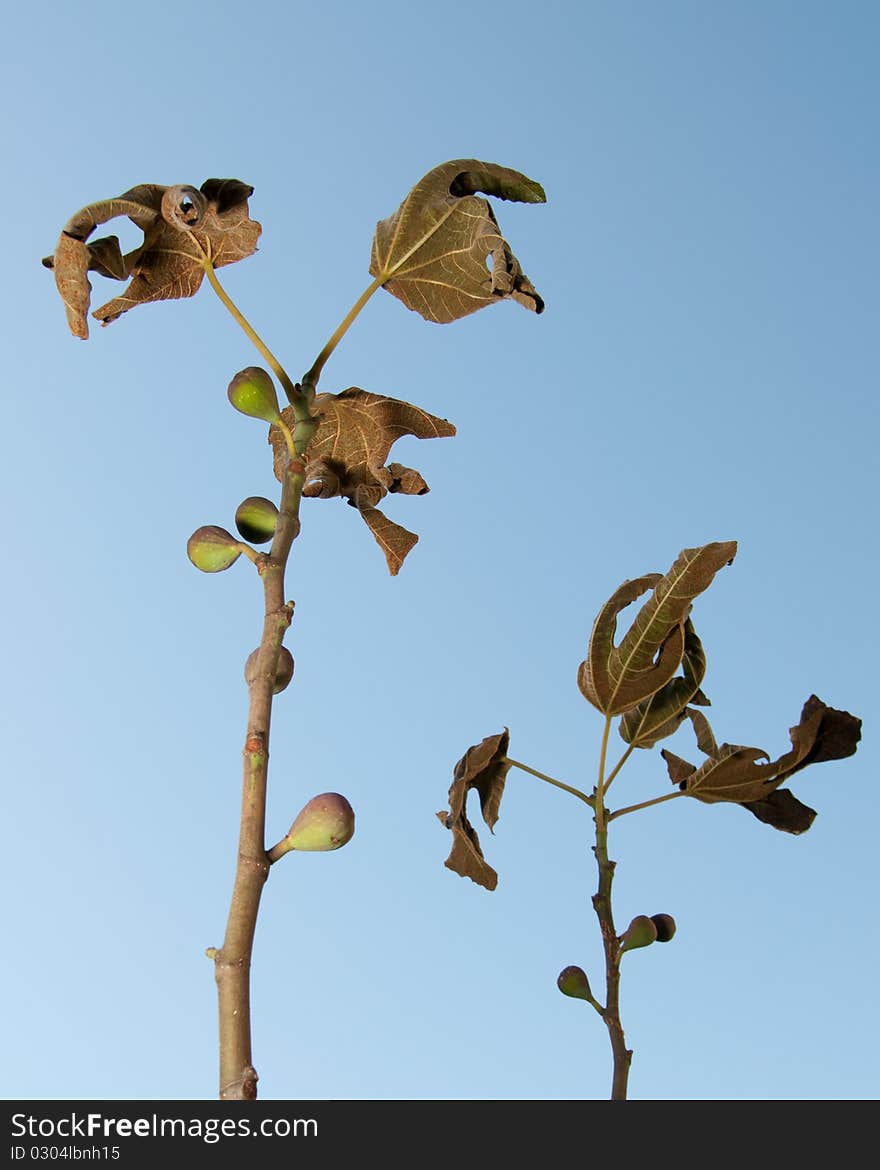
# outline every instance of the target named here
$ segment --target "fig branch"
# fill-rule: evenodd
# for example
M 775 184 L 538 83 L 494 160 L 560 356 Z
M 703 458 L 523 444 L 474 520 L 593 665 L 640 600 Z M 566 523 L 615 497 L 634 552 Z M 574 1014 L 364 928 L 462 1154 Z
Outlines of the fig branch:
M 585 973 L 578 967 L 568 967 L 561 972 L 557 982 L 564 994 L 588 1001 L 601 1017 L 608 1031 L 612 1050 L 612 1100 L 626 1099 L 633 1051 L 626 1047 L 625 1035 L 620 1016 L 620 966 L 622 955 L 628 950 L 647 945 L 654 941 L 669 941 L 675 930 L 674 920 L 668 915 L 636 916 L 622 936 L 618 936 L 614 921 L 612 902 L 612 887 L 616 864 L 608 855 L 608 825 L 617 817 L 683 796 L 684 792 L 678 791 L 614 811 L 606 809 L 605 798 L 611 782 L 620 772 L 633 750 L 630 746 L 609 774 L 604 776 L 611 719 L 608 715 L 602 739 L 598 779 L 593 793 L 589 795 L 505 754 L 502 761 L 576 797 L 592 807 L 595 827 L 595 844 L 592 848 L 598 866 L 598 889 L 591 900 L 600 926 L 605 962 L 605 1005 L 594 997 Z
M 261 644 L 248 661 L 245 674 L 249 692 L 249 710 L 243 754 L 242 802 L 236 870 L 223 945 L 208 952 L 213 959 L 218 993 L 220 1068 L 219 1098 L 226 1100 L 255 1100 L 258 1076 L 253 1064 L 250 1016 L 250 970 L 254 939 L 262 892 L 273 859 L 266 851 L 265 828 L 270 728 L 273 698 L 291 680 L 293 667 L 279 675 L 283 639 L 292 619 L 294 603 L 285 599 L 285 573 L 292 545 L 300 530 L 299 513 L 306 470 L 297 448 L 306 448 L 315 424 L 298 389 L 219 284 L 208 257 L 204 266 L 211 284 L 226 307 L 267 358 L 295 405 L 300 443 L 281 418 L 274 387 L 267 372 L 254 368 L 243 371 L 231 382 L 228 393 L 231 404 L 241 412 L 279 427 L 288 450 L 282 477 L 280 506 L 273 515 L 269 504 L 266 527 L 274 532 L 269 553 L 252 555 L 263 586 L 264 614 Z M 260 499 L 247 500 L 243 506 L 245 532 L 249 522 L 262 540 Z M 197 532 L 191 540 L 191 558 L 199 568 L 199 545 Z M 244 525 L 236 514 L 240 532 Z
M 592 850 L 596 858 L 599 877 L 597 892 L 591 900 L 600 925 L 605 959 L 606 998 L 604 1006 L 594 998 L 585 975 L 580 968 L 568 967 L 559 976 L 559 986 L 564 993 L 585 999 L 596 1009 L 607 1027 L 612 1048 L 613 1070 L 611 1099 L 625 1099 L 632 1054 L 626 1047 L 619 1006 L 620 961 L 623 949 L 614 924 L 611 891 L 616 862 L 609 859 L 607 846 L 608 824 L 613 817 L 643 806 L 635 806 L 611 814 L 605 809 L 604 798 L 611 780 L 618 774 L 630 753 L 629 748 L 607 778 L 604 774 L 611 717 L 607 717 L 601 747 L 598 780 L 593 794 L 589 795 L 542 772 L 505 755 L 502 762 L 529 774 L 580 799 L 593 809 L 595 826 L 596 842 Z
M 299 512 L 305 468 L 302 462 L 290 462 L 283 482 L 278 522 L 270 552 L 259 568 L 264 594 L 264 617 L 262 637 L 255 666 L 248 681 L 249 691 L 248 725 L 243 754 L 243 788 L 237 865 L 224 942 L 214 957 L 219 1009 L 220 1063 L 220 1099 L 233 1100 L 255 1099 L 257 1092 L 257 1074 L 253 1066 L 250 1019 L 250 971 L 253 942 L 262 891 L 271 865 L 265 848 L 265 819 L 271 709 L 283 639 L 292 617 L 294 603 L 284 601 L 285 571 L 291 548 L 300 528 Z
M 279 668 L 284 636 L 293 616 L 293 603 L 285 600 L 285 573 L 292 546 L 300 530 L 299 513 L 306 473 L 305 455 L 319 422 L 310 409 L 321 368 L 379 283 L 375 280 L 340 325 L 305 379 L 305 390 L 292 380 L 222 287 L 207 253 L 202 263 L 212 289 L 271 366 L 287 394 L 295 420 L 291 429 L 281 414 L 269 374 L 254 366 L 238 373 L 227 391 L 231 404 L 242 413 L 269 423 L 280 431 L 287 451 L 281 463 L 281 506 L 267 518 L 274 531 L 269 555 L 259 554 L 221 529 L 214 529 L 209 542 L 204 528 L 190 539 L 191 558 L 199 568 L 203 544 L 208 544 L 211 557 L 221 556 L 217 568 L 225 568 L 242 552 L 255 563 L 263 585 L 264 617 L 261 643 L 245 670 L 249 693 L 248 725 L 243 752 L 243 787 L 237 864 L 224 941 L 220 948 L 209 948 L 218 990 L 221 1100 L 255 1100 L 258 1076 L 253 1063 L 250 1017 L 250 966 L 262 891 L 271 866 L 291 849 L 324 850 L 343 846 L 353 833 L 353 812 L 344 797 L 332 793 L 314 799 L 299 816 L 287 836 L 267 851 L 265 833 L 270 727 L 273 698 L 279 687 Z M 249 502 L 259 529 L 261 516 L 260 498 Z
M 544 203 L 542 186 L 518 171 L 473 159 L 455 159 L 434 168 L 411 190 L 397 210 L 377 224 L 372 243 L 369 284 L 342 319 L 300 383 L 295 383 L 223 288 L 214 270 L 253 255 L 263 227 L 248 212 L 252 186 L 238 179 L 209 178 L 199 186 L 138 184 L 121 195 L 92 202 L 69 218 L 44 266 L 52 271 L 73 337 L 88 339 L 90 317 L 107 326 L 139 305 L 194 296 L 205 280 L 272 370 L 289 403 L 282 414 L 271 374 L 258 366 L 240 371 L 228 386 L 229 401 L 242 413 L 268 423 L 274 473 L 281 484 L 280 508 L 264 497 L 249 496 L 237 507 L 235 521 L 241 540 L 219 525 L 203 525 L 187 541 L 188 559 L 204 573 L 222 572 L 243 556 L 254 564 L 264 586 L 263 629 L 260 644 L 244 665 L 249 694 L 238 859 L 223 946 L 206 950 L 214 964 L 219 1006 L 221 1099 L 255 1099 L 258 1079 L 253 1063 L 250 1021 L 250 963 L 262 891 L 271 866 L 291 850 L 328 851 L 344 845 L 354 833 L 354 813 L 340 793 L 321 793 L 305 805 L 283 839 L 266 850 L 265 829 L 270 727 L 273 699 L 292 680 L 293 658 L 282 642 L 292 619 L 293 603 L 285 599 L 285 574 L 292 545 L 299 532 L 301 497 L 344 499 L 353 506 L 381 548 L 390 574 L 395 576 L 419 536 L 388 518 L 377 505 L 390 493 L 419 496 L 430 490 L 420 472 L 388 458 L 393 444 L 405 434 L 422 439 L 454 436 L 455 426 L 416 405 L 355 387 L 317 395 L 317 384 L 326 363 L 373 294 L 381 287 L 424 319 L 443 325 L 507 299 L 538 315 L 545 305 L 501 233 L 491 205 L 477 193 L 525 203 Z M 92 239 L 98 226 L 125 216 L 143 232 L 143 244 L 123 254 L 117 235 Z M 123 292 L 92 311 L 90 272 L 127 283 Z M 272 542 L 268 554 L 251 547 Z
M 608 1030 L 613 1055 L 612 1100 L 625 1099 L 632 1053 L 626 1046 L 619 1008 L 619 992 L 621 948 L 614 922 L 611 897 L 612 885 L 616 863 L 608 858 L 607 825 L 604 798 L 608 782 L 604 776 L 611 717 L 606 716 L 601 744 L 599 771 L 594 798 L 594 811 L 596 843 L 593 849 L 598 868 L 598 890 L 591 900 L 599 922 L 605 959 L 606 998 L 602 1016 Z

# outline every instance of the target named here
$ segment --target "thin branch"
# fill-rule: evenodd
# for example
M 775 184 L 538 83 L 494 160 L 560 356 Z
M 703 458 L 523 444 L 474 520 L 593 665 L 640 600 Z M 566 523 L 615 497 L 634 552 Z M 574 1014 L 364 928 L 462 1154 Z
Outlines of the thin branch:
M 665 802 L 687 794 L 681 791 L 676 791 L 659 797 L 622 808 L 609 813 L 608 818 L 609 822 L 619 817 L 635 811 Z
M 505 758 L 507 763 L 531 775 L 536 777 L 549 784 L 568 792 L 577 797 L 586 803 L 592 808 L 594 803 L 593 798 L 587 795 L 578 789 L 568 785 L 507 756 Z

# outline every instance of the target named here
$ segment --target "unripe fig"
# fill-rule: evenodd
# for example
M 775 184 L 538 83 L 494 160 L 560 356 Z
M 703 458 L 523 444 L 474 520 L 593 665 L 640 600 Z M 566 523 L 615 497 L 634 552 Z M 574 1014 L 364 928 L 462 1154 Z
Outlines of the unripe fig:
M 273 694 L 281 693 L 289 684 L 294 674 L 294 660 L 290 651 L 285 647 L 281 647 L 276 673 Z M 244 674 L 246 682 L 250 687 L 256 676 L 255 672 L 259 653 L 259 649 L 252 652 L 246 661 Z
M 240 543 L 228 532 L 219 526 L 203 526 L 193 533 L 187 543 L 187 554 L 191 562 L 203 572 L 218 572 L 229 568 L 241 554 Z
M 592 999 L 591 991 L 586 973 L 578 966 L 569 966 L 561 971 L 557 979 L 557 986 L 564 995 L 589 1001 Z
M 266 543 L 274 536 L 279 514 L 277 507 L 272 501 L 263 497 L 247 497 L 238 507 L 235 514 L 235 523 L 239 533 L 244 540 L 257 544 Z
M 334 850 L 346 844 L 353 837 L 355 825 L 355 814 L 348 800 L 340 794 L 331 792 L 318 795 L 310 800 L 299 813 L 287 835 L 286 841 L 291 849 L 302 851 L 325 851 Z
M 662 943 L 670 941 L 676 933 L 676 924 L 674 919 L 671 915 L 665 914 L 657 914 L 650 917 L 655 926 L 657 933 L 657 941 Z
M 621 938 L 621 952 L 648 946 L 657 940 L 658 934 L 657 928 L 652 919 L 644 915 L 639 915 L 633 919 Z
M 278 401 L 274 385 L 268 372 L 259 367 L 248 367 L 235 375 L 228 387 L 228 397 L 231 404 L 242 413 L 272 423 L 278 422 L 280 414 Z

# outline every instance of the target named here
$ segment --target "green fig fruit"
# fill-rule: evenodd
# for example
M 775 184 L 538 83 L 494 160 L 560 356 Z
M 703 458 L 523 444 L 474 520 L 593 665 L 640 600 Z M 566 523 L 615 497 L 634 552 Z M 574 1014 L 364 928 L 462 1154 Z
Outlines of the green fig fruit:
M 241 554 L 241 546 L 234 536 L 219 526 L 202 526 L 192 534 L 187 543 L 187 555 L 191 562 L 203 572 L 218 572 L 229 568 Z
M 276 391 L 270 375 L 261 367 L 249 367 L 236 374 L 229 384 L 227 393 L 230 403 L 243 414 L 272 423 L 277 423 L 280 413 Z
M 348 800 L 340 794 L 331 792 L 318 795 L 310 800 L 299 813 L 287 835 L 286 840 L 290 849 L 301 851 L 329 851 L 342 847 L 353 837 L 355 825 L 355 814 Z
M 247 497 L 238 507 L 235 514 L 235 523 L 238 531 L 243 539 L 254 544 L 267 543 L 274 535 L 279 515 L 276 505 L 270 500 L 263 497 Z
M 581 968 L 576 966 L 569 966 L 561 971 L 557 979 L 557 986 L 564 995 L 589 1001 L 593 1000 L 587 976 Z
M 621 952 L 648 946 L 657 940 L 658 934 L 657 928 L 652 919 L 644 915 L 639 915 L 632 920 L 621 938 Z
M 294 660 L 290 651 L 285 647 L 281 647 L 276 673 L 273 694 L 279 694 L 289 685 L 294 673 Z M 250 687 L 256 676 L 256 670 L 259 648 L 250 654 L 246 662 L 244 674 L 246 682 Z
M 657 933 L 657 941 L 662 943 L 670 941 L 676 933 L 676 924 L 674 919 L 671 915 L 665 914 L 657 914 L 651 916 L 651 920 L 655 925 Z

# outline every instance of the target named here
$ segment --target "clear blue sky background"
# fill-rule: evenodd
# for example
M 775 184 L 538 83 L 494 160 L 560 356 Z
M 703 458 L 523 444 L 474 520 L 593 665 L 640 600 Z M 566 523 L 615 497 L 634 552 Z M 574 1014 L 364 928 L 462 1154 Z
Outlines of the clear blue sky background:
M 557 993 L 557 971 L 577 962 L 599 982 L 601 947 L 589 900 L 595 884 L 588 810 L 561 792 L 513 772 L 495 835 L 480 834 L 501 882 L 492 895 L 443 868 L 451 838 L 437 823 L 456 760 L 470 744 L 509 725 L 512 755 L 578 786 L 592 786 L 602 721 L 574 684 L 595 611 L 621 580 L 668 567 L 682 547 L 735 537 L 740 554 L 693 611 L 710 660 L 705 684 L 717 737 L 781 752 L 809 694 L 864 717 L 863 742 L 855 758 L 806 770 L 792 787 L 820 816 L 803 838 L 775 832 L 739 809 L 677 800 L 615 824 L 616 915 L 673 913 L 678 937 L 626 959 L 622 1002 L 636 1098 L 872 1098 L 877 1096 L 877 535 L 878 7 L 872 3 L 750 2 L 327 5 L 218 2 L 193 9 L 162 3 L 88 15 L 60 2 L 13 6 L 5 17 L 0 88 L 5 115 L 6 277 L 3 283 L 5 560 L 2 637 L 4 1040 L 0 1093 L 7 1098 L 212 1098 L 216 1085 L 216 1004 L 207 946 L 221 942 L 234 865 L 246 699 L 241 664 L 260 636 L 261 592 L 247 563 L 208 578 L 187 563 L 185 540 L 203 522 L 228 526 L 242 497 L 275 492 L 263 430 L 227 406 L 228 378 L 258 358 L 207 287 L 193 300 L 140 308 L 83 344 L 70 338 L 50 276 L 39 264 L 73 210 L 139 182 L 180 183 L 234 175 L 255 186 L 251 213 L 265 225 L 258 255 L 223 272 L 227 287 L 295 376 L 301 374 L 367 281 L 371 232 L 429 168 L 469 156 L 517 167 L 546 186 L 547 206 L 497 205 L 501 226 L 548 306 L 541 318 L 504 303 L 448 327 L 430 326 L 385 293 L 374 298 L 326 369 L 322 390 L 355 386 L 408 399 L 457 423 L 456 440 L 399 442 L 393 456 L 422 470 L 433 490 L 425 499 L 391 497 L 387 512 L 422 537 L 396 580 L 357 515 L 338 500 L 308 502 L 290 573 L 296 682 L 278 701 L 273 726 L 268 833 L 276 840 L 310 795 L 338 789 L 357 807 L 357 836 L 339 853 L 289 857 L 272 873 L 260 917 L 254 967 L 254 1050 L 264 1098 L 603 1098 L 610 1089 L 609 1041 L 592 1009 Z M 660 755 L 642 752 L 615 784 L 618 805 L 668 791 Z M 686 731 L 669 746 L 697 759 Z M 96 278 L 95 304 L 118 288 Z

